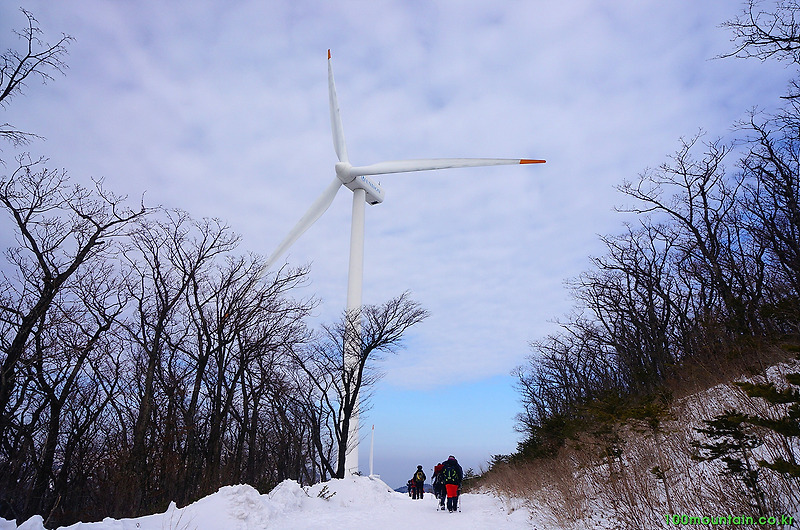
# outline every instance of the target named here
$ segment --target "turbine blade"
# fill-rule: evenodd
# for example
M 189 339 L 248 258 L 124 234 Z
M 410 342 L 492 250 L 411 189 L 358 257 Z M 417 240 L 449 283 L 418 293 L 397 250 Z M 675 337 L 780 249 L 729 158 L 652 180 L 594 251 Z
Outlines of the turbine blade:
M 332 133 L 333 140 L 335 151 L 340 162 L 349 162 L 340 113 L 333 74 L 330 49 L 328 51 L 328 74 L 329 96 L 329 105 Z
M 264 267 L 264 271 L 268 270 L 291 246 L 297 239 L 321 217 L 329 207 L 333 201 L 342 183 L 338 178 L 334 179 L 325 190 L 315 201 L 303 216 L 269 257 Z
M 349 171 L 351 175 L 374 175 L 392 173 L 420 171 L 454 168 L 507 165 L 545 163 L 545 160 L 529 159 L 506 159 L 484 158 L 442 158 L 440 159 L 423 159 L 381 162 L 367 166 L 353 167 Z

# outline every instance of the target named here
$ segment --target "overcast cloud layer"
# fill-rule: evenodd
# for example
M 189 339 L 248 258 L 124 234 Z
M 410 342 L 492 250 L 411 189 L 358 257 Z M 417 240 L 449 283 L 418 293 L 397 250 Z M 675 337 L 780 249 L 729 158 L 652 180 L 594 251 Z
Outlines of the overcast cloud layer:
M 405 158 L 442 157 L 546 158 L 546 165 L 455 170 L 384 176 L 385 203 L 367 209 L 364 302 L 377 304 L 408 289 L 432 316 L 409 335 L 406 351 L 384 363 L 386 374 L 365 424 L 377 423 L 376 463 L 389 484 L 401 485 L 417 463 L 429 464 L 461 449 L 466 465 L 476 467 L 493 454 L 514 451 L 513 418 L 518 409 L 507 374 L 529 354 L 528 343 L 555 329 L 550 321 L 568 311 L 571 303 L 562 283 L 588 266 L 588 256 L 602 251 L 596 235 L 620 231 L 623 217 L 612 210 L 623 201 L 614 186 L 661 162 L 678 147 L 680 137 L 706 130 L 710 137 L 723 135 L 754 106 L 770 107 L 784 91 L 789 72 L 777 65 L 714 57 L 731 50 L 730 35 L 718 25 L 737 14 L 743 5 L 729 0 L 529 1 L 342 1 L 332 2 L 195 0 L 191 2 L 75 0 L 58 2 L 34 0 L 18 3 L 34 13 L 50 42 L 63 32 L 74 36 L 67 75 L 43 87 L 32 83 L 0 119 L 47 138 L 30 146 L 79 181 L 105 176 L 108 188 L 137 200 L 146 191 L 145 204 L 181 207 L 196 217 L 221 217 L 245 238 L 241 249 L 268 255 L 332 178 L 334 161 L 327 104 L 326 50 L 331 49 L 350 160 L 356 165 Z M 351 195 L 344 187 L 326 215 L 294 245 L 286 259 L 293 266 L 311 262 L 311 284 L 302 295 L 316 294 L 322 301 L 316 318 L 331 322 L 345 305 Z M 0 4 L 0 47 L 15 46 L 10 30 L 26 23 L 15 1 Z M 457 417 L 458 431 L 443 430 L 438 425 L 451 414 Z

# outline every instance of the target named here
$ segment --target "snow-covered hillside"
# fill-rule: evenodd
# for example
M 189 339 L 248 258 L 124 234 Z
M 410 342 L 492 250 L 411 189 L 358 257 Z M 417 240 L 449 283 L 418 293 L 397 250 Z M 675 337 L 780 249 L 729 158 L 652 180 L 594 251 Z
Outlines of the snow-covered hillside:
M 426 495 L 423 500 L 412 500 L 408 495 L 395 492 L 380 480 L 363 477 L 350 477 L 303 488 L 293 481 L 286 480 L 268 494 L 262 495 L 248 485 L 229 486 L 184 508 L 178 508 L 173 504 L 163 513 L 132 519 L 117 520 L 109 519 L 94 523 L 79 523 L 65 528 L 76 530 L 249 530 L 277 528 L 333 530 L 435 528 L 439 530 L 451 528 L 490 529 L 533 529 L 529 511 L 522 509 L 509 512 L 507 504 L 491 494 L 466 494 L 461 497 L 462 513 L 451 513 L 436 510 L 436 501 L 432 495 Z M 44 530 L 43 521 L 38 515 L 18 526 L 13 522 L 0 519 L 0 530 Z

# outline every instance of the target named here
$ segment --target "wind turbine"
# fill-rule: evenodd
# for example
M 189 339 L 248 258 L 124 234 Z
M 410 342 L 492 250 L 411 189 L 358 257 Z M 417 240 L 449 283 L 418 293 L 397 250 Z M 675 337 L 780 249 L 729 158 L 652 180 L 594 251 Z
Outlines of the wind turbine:
M 291 246 L 297 239 L 321 217 L 330 206 L 341 186 L 351 189 L 353 195 L 346 314 L 359 313 L 362 303 L 363 257 L 364 252 L 365 202 L 373 205 L 381 203 L 385 195 L 381 186 L 369 177 L 375 175 L 454 168 L 545 163 L 545 160 L 531 159 L 461 158 L 422 159 L 380 162 L 365 166 L 352 166 L 349 160 L 335 87 L 330 50 L 328 50 L 328 73 L 329 105 L 333 142 L 338 161 L 335 165 L 336 176 L 270 256 L 264 268 L 269 269 Z M 345 461 L 345 475 L 358 473 L 358 446 L 359 440 L 358 411 L 357 408 L 350 422 L 348 437 L 348 449 Z M 344 351 L 344 361 L 347 366 L 358 358 L 360 352 Z M 360 328 L 351 331 L 360 333 Z

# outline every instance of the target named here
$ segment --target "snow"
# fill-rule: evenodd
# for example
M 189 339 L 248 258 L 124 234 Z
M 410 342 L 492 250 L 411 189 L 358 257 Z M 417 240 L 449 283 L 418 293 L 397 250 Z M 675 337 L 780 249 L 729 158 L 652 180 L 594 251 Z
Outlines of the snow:
M 173 502 L 165 513 L 130 519 L 115 520 L 108 518 L 100 522 L 80 523 L 61 528 L 73 530 L 219 530 L 250 530 L 274 528 L 348 530 L 380 528 L 384 530 L 415 528 L 460 529 L 528 529 L 532 528 L 531 515 L 525 508 L 509 508 L 507 503 L 490 493 L 461 495 L 460 502 L 463 511 L 459 513 L 437 511 L 435 497 L 427 493 L 422 500 L 413 500 L 406 494 L 396 492 L 378 478 L 354 476 L 343 479 L 337 479 L 307 487 L 301 487 L 297 482 L 288 480 L 281 483 L 268 494 L 261 494 L 249 485 L 224 486 L 219 491 L 183 508 L 177 508 Z M 0 530 L 44 530 L 41 516 L 35 516 L 18 527 L 13 522 L 0 519 Z

